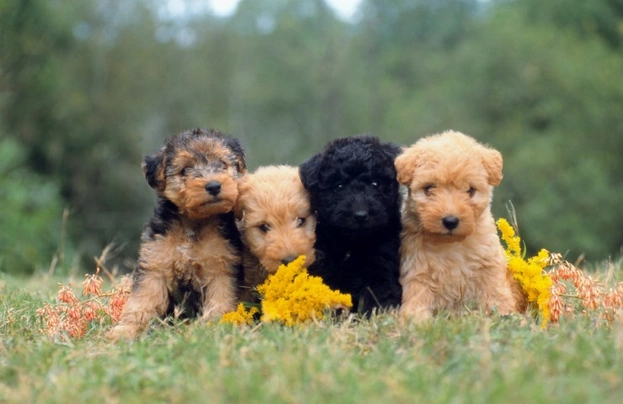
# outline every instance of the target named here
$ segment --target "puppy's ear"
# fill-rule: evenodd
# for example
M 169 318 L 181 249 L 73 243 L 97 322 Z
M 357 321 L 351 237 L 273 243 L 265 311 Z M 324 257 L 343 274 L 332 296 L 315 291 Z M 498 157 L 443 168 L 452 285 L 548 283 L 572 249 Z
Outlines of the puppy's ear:
M 165 149 L 164 147 L 157 153 L 150 156 L 146 156 L 141 166 L 145 177 L 150 187 L 160 192 L 163 192 L 165 187 L 165 181 L 164 170 L 165 172 L 164 153 Z
M 318 184 L 320 167 L 322 159 L 322 154 L 316 154 L 316 155 L 308 159 L 302 163 L 299 167 L 299 175 L 304 187 L 308 190 L 312 190 L 316 188 Z
M 247 170 L 246 161 L 244 150 L 240 142 L 236 138 L 227 137 L 225 141 L 226 146 L 234 153 L 236 160 L 236 167 L 239 174 L 245 174 Z
M 488 148 L 484 148 L 482 152 L 482 156 L 483 164 L 487 172 L 488 176 L 488 181 L 489 185 L 495 186 L 499 185 L 502 180 L 503 176 L 502 170 L 503 166 L 503 159 L 501 153 L 494 149 Z
M 398 182 L 404 185 L 410 184 L 412 180 L 420 153 L 418 151 L 415 147 L 409 147 L 411 148 L 404 149 L 400 155 L 395 158 L 394 163 L 397 173 L 397 178 Z
M 397 156 L 401 154 L 402 150 L 402 148 L 398 145 L 394 143 L 388 142 L 390 143 L 383 143 L 382 146 L 382 152 L 392 160 L 395 160 Z
M 250 181 L 248 176 L 244 176 L 237 181 L 238 191 L 238 196 L 236 202 L 234 206 L 234 214 L 236 219 L 240 220 L 244 217 L 244 213 L 246 196 L 249 191 L 251 186 Z

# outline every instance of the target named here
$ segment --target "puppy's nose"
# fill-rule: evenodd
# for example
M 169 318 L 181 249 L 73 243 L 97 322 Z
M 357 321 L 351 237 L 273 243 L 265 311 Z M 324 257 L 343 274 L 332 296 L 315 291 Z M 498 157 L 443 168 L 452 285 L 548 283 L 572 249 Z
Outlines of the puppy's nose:
M 449 230 L 452 230 L 459 226 L 459 218 L 455 216 L 447 216 L 443 218 L 442 219 L 442 223 L 445 228 Z
M 362 221 L 366 220 L 368 216 L 368 212 L 364 210 L 360 210 L 355 212 L 354 211 L 353 217 L 358 221 Z
M 214 196 L 220 193 L 221 189 L 221 183 L 217 181 L 209 181 L 205 186 L 206 191 L 210 194 Z
M 286 265 L 290 263 L 296 259 L 296 256 L 286 256 L 288 257 L 284 257 L 281 261 L 282 264 Z

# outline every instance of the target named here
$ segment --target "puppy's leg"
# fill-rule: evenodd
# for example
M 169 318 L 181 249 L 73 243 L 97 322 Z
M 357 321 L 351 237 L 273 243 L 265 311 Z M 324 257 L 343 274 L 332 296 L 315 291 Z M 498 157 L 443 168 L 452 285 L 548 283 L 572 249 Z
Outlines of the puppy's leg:
M 236 290 L 235 279 L 233 275 L 233 271 L 227 265 L 223 265 L 224 267 L 217 271 L 213 270 L 212 274 L 208 277 L 207 285 L 204 289 L 203 304 L 203 312 L 201 320 L 206 322 L 215 318 L 223 314 L 236 309 Z
M 491 312 L 494 308 L 500 315 L 507 315 L 520 310 L 519 303 L 514 294 L 509 280 L 506 276 L 504 271 L 497 270 L 500 268 L 494 268 L 488 271 L 491 275 L 481 283 L 483 288 L 481 296 L 481 303 L 487 312 Z
M 141 273 L 137 279 L 130 296 L 126 304 L 122 315 L 118 325 L 113 328 L 109 335 L 110 338 L 115 340 L 120 338 L 131 339 L 139 335 L 145 328 L 151 319 L 157 316 L 164 316 L 169 303 L 169 296 L 165 277 L 160 273 L 152 271 L 147 271 Z
M 242 264 L 244 275 L 243 283 L 240 287 L 240 292 L 239 301 L 246 302 L 259 303 L 259 299 L 258 294 L 255 288 L 264 282 L 268 274 L 261 265 L 258 259 L 253 256 L 246 250 L 243 255 Z
M 431 319 L 433 315 L 433 306 L 435 297 L 432 291 L 423 283 L 419 282 L 415 279 L 411 279 L 407 281 L 403 281 L 403 291 L 402 304 L 400 308 L 400 316 L 404 319 L 411 319 L 416 322 L 422 322 Z
M 491 312 L 494 308 L 500 315 L 507 315 L 518 311 L 516 302 L 510 290 L 505 288 L 499 288 L 499 290 L 484 293 L 482 298 L 484 307 L 487 312 Z

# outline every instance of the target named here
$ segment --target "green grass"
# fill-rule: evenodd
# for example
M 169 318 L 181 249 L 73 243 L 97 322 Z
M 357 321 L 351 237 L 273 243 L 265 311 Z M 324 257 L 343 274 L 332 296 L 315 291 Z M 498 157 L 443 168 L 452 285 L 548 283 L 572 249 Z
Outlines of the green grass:
M 35 311 L 46 302 L 52 302 L 57 288 L 55 279 L 40 283 L 4 277 L 0 279 L 0 331 L 2 338 L 0 349 L 0 402 L 19 403 L 119 402 L 260 403 L 546 403 L 623 403 L 623 324 L 617 323 L 612 328 L 594 326 L 594 318 L 581 316 L 541 330 L 533 318 L 519 315 L 504 318 L 473 313 L 456 316 L 439 316 L 429 324 L 401 326 L 394 314 L 383 314 L 366 321 L 330 321 L 292 328 L 266 324 L 240 328 L 228 325 L 178 324 L 174 327 L 158 325 L 134 342 L 110 343 L 105 338 L 105 328 L 94 328 L 80 341 L 52 340 L 43 334 Z

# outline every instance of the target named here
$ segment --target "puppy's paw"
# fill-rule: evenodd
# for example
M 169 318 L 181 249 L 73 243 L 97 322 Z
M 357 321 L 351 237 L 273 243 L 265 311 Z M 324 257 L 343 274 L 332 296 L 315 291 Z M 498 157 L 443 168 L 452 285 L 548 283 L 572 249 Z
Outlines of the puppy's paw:
M 139 330 L 135 327 L 130 325 L 124 324 L 119 324 L 114 327 L 107 335 L 108 338 L 113 341 L 124 340 L 130 340 L 136 338 L 139 334 Z
M 432 320 L 433 314 L 431 310 L 424 306 L 416 306 L 407 304 L 403 304 L 399 311 L 399 318 L 403 324 L 408 322 L 415 323 L 423 323 Z

